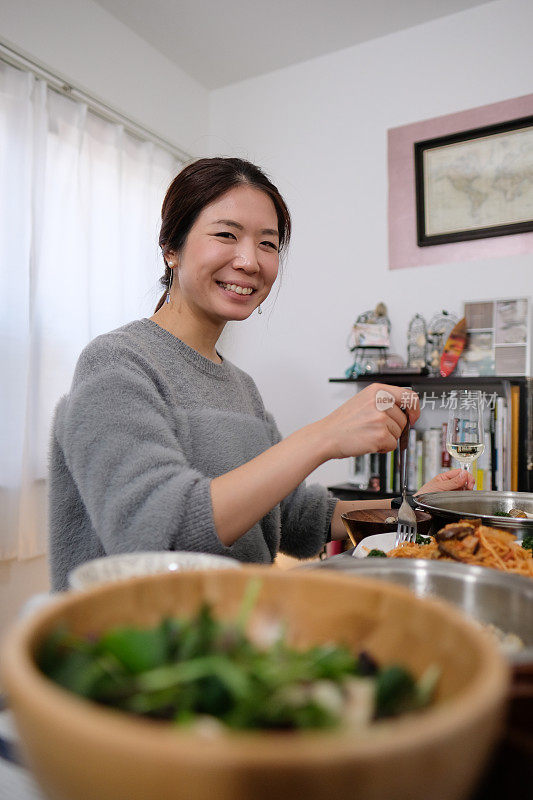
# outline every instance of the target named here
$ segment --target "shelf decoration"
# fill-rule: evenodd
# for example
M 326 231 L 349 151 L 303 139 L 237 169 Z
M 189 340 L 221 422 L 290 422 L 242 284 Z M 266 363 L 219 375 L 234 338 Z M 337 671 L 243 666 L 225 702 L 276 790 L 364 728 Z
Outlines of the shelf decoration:
M 442 354 L 440 364 L 440 375 L 443 377 L 449 377 L 455 370 L 466 343 L 467 334 L 466 319 L 463 317 L 453 328 L 445 344 Z
M 424 368 L 427 363 L 428 338 L 426 321 L 418 312 L 412 319 L 409 325 L 408 332 L 408 346 L 407 350 L 408 356 L 408 366 L 411 368 Z
M 465 312 L 468 334 L 467 346 L 461 361 L 461 372 L 462 376 L 508 375 L 530 375 L 530 354 L 531 330 L 529 298 L 507 298 L 485 301 L 465 303 Z
M 354 358 L 352 365 L 345 372 L 346 378 L 352 378 L 364 374 L 378 373 L 386 363 L 387 355 L 387 350 L 390 344 L 390 336 L 391 324 L 387 314 L 387 309 L 384 303 L 379 303 L 374 310 L 365 312 L 359 315 L 351 330 L 348 341 L 348 347 Z
M 432 375 L 440 375 L 440 363 L 444 345 L 448 338 L 452 330 L 459 320 L 455 315 L 445 310 L 441 312 L 434 315 L 428 325 L 428 341 L 430 345 L 428 361 L 428 366 Z

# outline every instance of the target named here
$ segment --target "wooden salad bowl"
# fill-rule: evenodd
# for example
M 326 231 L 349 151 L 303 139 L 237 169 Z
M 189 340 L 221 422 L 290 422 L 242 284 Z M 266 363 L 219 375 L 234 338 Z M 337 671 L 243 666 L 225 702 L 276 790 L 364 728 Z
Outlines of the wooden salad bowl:
M 356 797 L 360 800 L 455 800 L 468 797 L 502 726 L 509 672 L 495 644 L 454 608 L 438 600 L 420 600 L 401 586 L 329 572 L 285 572 L 268 567 L 246 567 L 240 570 L 172 573 L 139 577 L 68 594 L 14 626 L 4 643 L 1 675 L 22 741 L 23 753 L 45 795 L 52 800 L 215 800 L 327 800 Z M 35 654 L 44 638 L 61 623 L 77 634 L 97 634 L 117 625 L 153 626 L 164 617 L 190 615 L 206 600 L 220 618 L 235 619 L 246 585 L 252 576 L 263 580 L 250 625 L 278 617 L 286 623 L 290 644 L 303 647 L 326 642 L 345 643 L 358 652 L 363 648 L 384 664 L 401 663 L 419 676 L 432 663 L 443 669 L 434 703 L 429 709 L 381 723 L 349 736 L 339 730 L 301 733 L 235 732 L 208 737 L 186 731 L 166 722 L 149 721 L 101 706 L 71 694 L 46 678 L 36 666 Z

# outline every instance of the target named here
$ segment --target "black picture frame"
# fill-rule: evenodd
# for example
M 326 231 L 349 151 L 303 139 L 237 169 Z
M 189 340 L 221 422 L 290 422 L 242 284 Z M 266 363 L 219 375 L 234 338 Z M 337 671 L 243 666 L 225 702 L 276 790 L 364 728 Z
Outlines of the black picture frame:
M 533 231 L 533 210 L 529 211 L 529 201 L 524 209 L 526 219 L 504 220 L 499 224 L 495 218 L 488 224 L 472 225 L 476 215 L 475 205 L 485 195 L 488 201 L 507 195 L 505 188 L 509 173 L 499 166 L 483 164 L 483 148 L 500 146 L 503 164 L 513 162 L 514 175 L 520 174 L 520 148 L 529 145 L 529 137 L 533 137 L 533 115 L 513 120 L 414 143 L 417 232 L 417 242 L 420 247 Z M 435 184 L 443 179 L 449 183 L 450 192 L 448 209 L 453 206 L 453 193 L 461 192 L 467 184 L 465 193 L 472 210 L 471 216 L 465 215 L 463 228 L 456 221 L 447 231 L 445 222 L 434 224 L 440 210 L 442 219 L 446 216 L 446 198 L 441 201 L 441 208 L 436 198 Z M 465 176 L 462 172 L 461 158 L 471 159 L 470 172 Z M 432 171 L 430 161 L 440 158 L 440 166 Z M 449 172 L 446 172 L 446 156 L 450 157 Z M 513 198 L 513 207 L 520 204 L 520 199 Z M 450 145 L 461 145 L 465 148 L 451 148 Z M 503 138 L 505 134 L 520 134 Z M 524 160 L 525 175 L 528 161 Z M 475 180 L 479 188 L 473 186 Z

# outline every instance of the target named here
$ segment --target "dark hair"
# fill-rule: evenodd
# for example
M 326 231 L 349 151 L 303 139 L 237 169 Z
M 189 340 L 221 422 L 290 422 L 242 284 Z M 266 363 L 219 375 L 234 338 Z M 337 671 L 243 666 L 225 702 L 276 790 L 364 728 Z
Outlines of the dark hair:
M 277 213 L 280 251 L 289 243 L 291 228 L 291 221 L 288 209 L 278 190 L 259 167 L 243 159 L 215 157 L 199 159 L 187 165 L 174 179 L 168 189 L 162 205 L 159 244 L 162 250 L 165 264 L 165 273 L 160 279 L 160 283 L 165 287 L 165 291 L 156 307 L 155 312 L 163 305 L 170 283 L 171 271 L 166 260 L 166 255 L 169 251 L 179 252 L 184 245 L 189 232 L 200 213 L 205 207 L 236 186 L 243 184 L 247 184 L 264 192 L 271 198 Z

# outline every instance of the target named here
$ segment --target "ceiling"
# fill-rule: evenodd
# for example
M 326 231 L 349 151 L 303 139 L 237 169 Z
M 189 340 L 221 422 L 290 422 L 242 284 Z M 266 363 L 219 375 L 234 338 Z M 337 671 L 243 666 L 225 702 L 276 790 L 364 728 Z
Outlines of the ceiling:
M 214 89 L 348 47 L 476 6 L 485 4 L 489 0 L 96 0 L 100 5 L 208 89 Z

